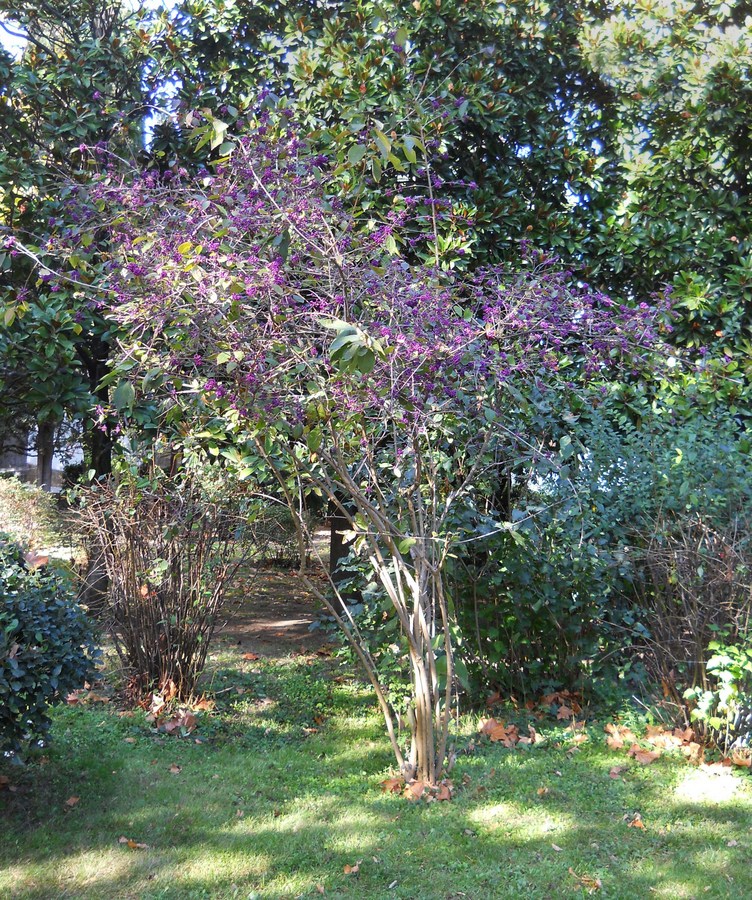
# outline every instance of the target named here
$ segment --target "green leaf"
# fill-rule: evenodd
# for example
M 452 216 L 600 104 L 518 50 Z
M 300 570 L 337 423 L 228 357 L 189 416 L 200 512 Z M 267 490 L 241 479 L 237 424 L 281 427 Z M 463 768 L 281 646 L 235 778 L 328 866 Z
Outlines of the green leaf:
M 306 436 L 306 443 L 310 451 L 314 453 L 318 451 L 323 441 L 323 434 L 320 428 L 317 427 L 310 430 Z
M 361 162 L 367 151 L 367 146 L 360 144 L 350 146 L 348 153 L 348 160 L 351 165 L 356 165 Z
M 408 537 L 401 540 L 398 544 L 398 549 L 401 554 L 407 554 L 412 546 L 414 546 L 417 542 L 414 537 Z
M 112 401 L 118 411 L 131 410 L 135 399 L 135 390 L 132 384 L 127 381 L 120 381 L 113 393 Z
M 375 141 L 384 159 L 388 158 L 391 151 L 391 142 L 384 132 L 378 128 L 374 127 L 372 131 Z

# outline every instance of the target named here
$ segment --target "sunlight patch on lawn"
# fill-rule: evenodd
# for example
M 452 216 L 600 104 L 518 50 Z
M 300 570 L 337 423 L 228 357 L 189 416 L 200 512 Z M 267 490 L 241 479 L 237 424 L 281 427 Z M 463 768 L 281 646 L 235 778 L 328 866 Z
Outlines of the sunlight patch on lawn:
M 730 769 L 717 771 L 709 771 L 699 768 L 688 771 L 677 785 L 675 789 L 675 798 L 686 803 L 710 803 L 717 804 L 727 802 L 739 794 L 742 787 L 742 781 Z
M 555 818 L 545 812 L 521 808 L 515 804 L 500 803 L 490 806 L 486 806 L 472 812 L 468 816 L 469 820 L 488 831 L 502 830 L 514 830 L 516 836 L 531 840 L 545 840 L 555 835 L 566 836 L 576 823 L 568 816 L 557 813 Z
M 218 882 L 226 881 L 229 871 L 235 880 L 265 876 L 274 868 L 271 856 L 267 853 L 254 852 L 253 838 L 250 834 L 247 844 L 238 841 L 235 835 L 231 842 L 232 850 L 218 851 L 216 846 L 193 847 L 189 856 L 180 862 L 180 878 L 199 882 L 213 881 Z
M 53 866 L 29 867 L 28 863 L 9 866 L 0 874 L 0 896 L 12 896 L 21 891 L 40 891 L 48 884 L 54 884 L 56 893 L 59 888 L 76 893 L 82 889 L 94 887 L 100 882 L 125 881 L 132 876 L 134 866 L 143 866 L 145 860 L 136 858 L 131 851 L 120 851 L 104 852 L 101 848 L 70 855 L 63 861 L 59 861 Z

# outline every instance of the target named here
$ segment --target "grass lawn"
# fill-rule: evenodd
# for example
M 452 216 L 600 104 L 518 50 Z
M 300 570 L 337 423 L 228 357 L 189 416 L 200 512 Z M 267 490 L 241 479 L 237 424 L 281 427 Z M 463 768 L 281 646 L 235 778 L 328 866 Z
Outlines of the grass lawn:
M 154 732 L 142 713 L 124 714 L 114 703 L 60 707 L 55 713 L 52 740 L 43 757 L 22 770 L 4 767 L 13 789 L 0 789 L 0 898 L 285 898 L 289 897 L 408 898 L 570 897 L 593 892 L 605 898 L 752 898 L 752 778 L 738 770 L 706 770 L 667 754 L 648 767 L 606 748 L 602 725 L 591 725 L 588 740 L 576 747 L 552 721 L 535 726 L 548 738 L 541 745 L 511 750 L 474 738 L 475 750 L 460 754 L 452 778 L 458 790 L 452 802 L 413 802 L 382 792 L 379 783 L 393 771 L 389 748 L 366 691 L 335 676 L 332 663 L 313 655 L 274 660 L 245 660 L 225 649 L 213 660 L 217 710 L 200 714 L 197 729 L 183 738 Z M 458 747 L 465 748 L 478 724 L 470 721 Z M 618 778 L 609 774 L 614 765 L 626 766 Z M 629 826 L 639 812 L 644 828 Z

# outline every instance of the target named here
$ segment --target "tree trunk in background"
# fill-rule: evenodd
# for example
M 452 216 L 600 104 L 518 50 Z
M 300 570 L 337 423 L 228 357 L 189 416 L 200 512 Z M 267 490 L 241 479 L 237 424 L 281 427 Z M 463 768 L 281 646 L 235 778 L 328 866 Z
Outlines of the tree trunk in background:
M 332 502 L 329 511 L 330 539 L 330 550 L 329 569 L 333 584 L 340 590 L 343 598 L 349 603 L 360 602 L 362 596 L 359 590 L 348 589 L 342 592 L 342 582 L 350 577 L 350 573 L 338 571 L 339 564 L 349 555 L 351 541 L 345 541 L 342 534 L 343 531 L 351 530 L 351 525 L 346 517 L 340 513 Z
M 55 423 L 51 419 L 38 423 L 38 427 L 36 447 L 37 451 L 37 485 L 48 491 L 52 489 L 52 473 L 54 450 Z

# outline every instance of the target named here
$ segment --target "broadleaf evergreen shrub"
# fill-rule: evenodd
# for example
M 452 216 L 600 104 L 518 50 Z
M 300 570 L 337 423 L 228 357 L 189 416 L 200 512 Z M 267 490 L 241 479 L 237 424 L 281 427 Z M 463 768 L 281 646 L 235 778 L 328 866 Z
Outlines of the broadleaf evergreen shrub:
M 50 722 L 48 711 L 50 705 L 81 685 L 92 671 L 98 653 L 91 624 L 75 599 L 73 590 L 65 577 L 54 571 L 39 570 L 32 572 L 25 567 L 21 550 L 6 536 L 0 534 L 0 750 L 18 752 L 46 735 Z

